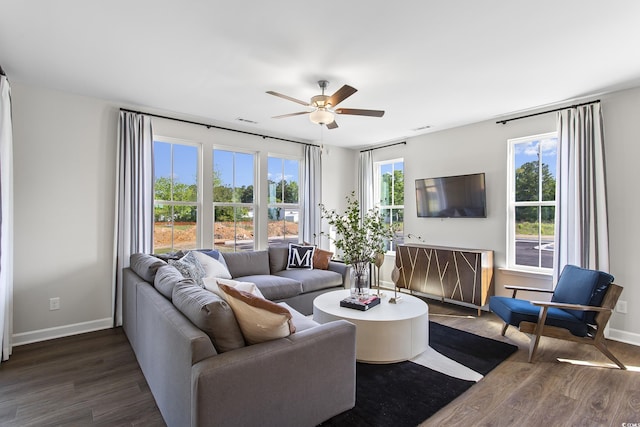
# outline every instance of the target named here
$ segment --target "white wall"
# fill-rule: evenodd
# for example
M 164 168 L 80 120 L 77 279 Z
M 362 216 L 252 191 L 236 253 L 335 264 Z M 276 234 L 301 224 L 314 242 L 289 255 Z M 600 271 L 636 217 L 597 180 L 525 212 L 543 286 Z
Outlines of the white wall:
M 30 87 L 13 83 L 12 88 L 14 139 L 15 205 L 14 340 L 16 344 L 89 330 L 111 326 L 111 284 L 112 272 L 117 116 L 113 107 L 104 101 Z M 52 296 L 61 298 L 60 311 L 49 311 L 49 300 Z
M 421 236 L 428 244 L 486 249 L 494 250 L 496 294 L 505 295 L 504 284 L 524 284 L 548 289 L 552 287 L 551 279 L 517 275 L 499 269 L 506 266 L 506 213 L 507 139 L 555 131 L 556 126 L 555 113 L 511 122 L 505 125 L 496 124 L 493 120 L 407 139 L 407 145 L 373 151 L 377 161 L 401 157 L 405 159 L 405 236 L 410 233 Z M 611 323 L 610 337 L 640 345 L 640 284 L 636 279 L 636 264 L 639 253 L 635 236 L 640 236 L 640 224 L 635 213 L 640 212 L 640 200 L 635 189 L 636 168 L 640 153 L 640 88 L 615 93 L 601 97 L 605 126 L 605 144 L 608 179 L 611 272 L 616 278 L 616 282 L 625 288 L 621 299 L 628 302 L 628 314 L 615 313 Z M 470 173 L 486 172 L 488 215 L 486 219 L 448 219 L 418 218 L 416 214 L 414 180 L 419 178 Z M 386 281 L 394 261 L 390 259 L 385 262 Z

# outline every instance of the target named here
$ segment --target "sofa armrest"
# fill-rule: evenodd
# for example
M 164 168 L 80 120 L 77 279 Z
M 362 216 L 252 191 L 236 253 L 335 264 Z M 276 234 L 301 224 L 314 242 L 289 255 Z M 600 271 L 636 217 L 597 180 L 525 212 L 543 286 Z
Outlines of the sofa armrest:
M 198 426 L 276 425 L 281 426 L 314 426 L 331 417 L 352 408 L 355 404 L 355 326 L 347 321 L 340 320 L 295 333 L 289 337 L 241 348 L 206 359 L 194 365 L 192 371 L 192 424 Z
M 329 263 L 328 270 L 340 273 L 343 279 L 343 286 L 348 287 L 350 280 L 350 274 L 351 266 L 342 262 L 330 261 Z

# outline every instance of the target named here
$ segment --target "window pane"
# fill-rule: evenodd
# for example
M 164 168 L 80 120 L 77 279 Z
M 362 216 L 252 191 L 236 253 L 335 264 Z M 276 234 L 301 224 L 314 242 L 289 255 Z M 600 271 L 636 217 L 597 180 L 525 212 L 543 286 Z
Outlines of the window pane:
M 517 265 L 539 267 L 539 224 L 538 219 L 539 211 L 539 207 L 535 206 L 529 206 L 525 207 L 515 207 L 515 214 L 516 219 L 515 224 L 515 234 L 516 238 L 515 245 L 515 261 Z
M 404 162 L 397 162 L 393 164 L 394 168 L 394 185 L 393 189 L 394 201 L 394 205 L 404 205 Z
M 181 249 L 193 249 L 197 247 L 197 208 L 194 206 L 171 206 L 156 204 L 154 207 L 154 253 L 163 253 L 170 252 Z
M 382 206 L 388 206 L 393 204 L 393 164 L 381 164 L 380 167 L 380 187 L 379 204 Z
M 529 141 L 514 145 L 515 160 L 515 201 L 539 201 L 539 141 Z
M 171 171 L 172 167 L 171 160 L 171 144 L 162 142 L 154 141 L 154 196 L 155 200 L 171 201 Z
M 270 157 L 268 159 L 268 203 L 281 203 L 283 199 L 281 182 L 282 178 L 282 163 L 283 159 Z
M 163 205 L 154 205 L 154 245 L 153 252 L 158 254 L 172 252 L 173 232 L 172 207 Z
M 297 204 L 299 197 L 299 162 L 295 160 L 284 159 L 284 203 L 288 203 Z
M 270 246 L 274 244 L 274 246 L 291 243 L 298 243 L 299 215 L 299 210 L 295 209 L 286 209 L 279 207 L 272 207 L 268 209 L 268 241 Z
M 554 248 L 555 226 L 555 207 L 551 206 L 543 206 L 541 209 L 541 248 L 540 246 L 541 254 L 541 267 L 546 268 L 553 268 Z
M 555 200 L 556 182 L 557 145 L 557 137 L 542 139 L 540 142 L 542 161 L 542 200 L 547 201 L 551 201 Z
M 228 252 L 253 250 L 254 246 L 254 213 L 251 207 L 215 206 L 214 211 L 214 248 L 219 250 Z
M 233 202 L 233 184 L 234 154 L 235 153 L 223 150 L 214 150 L 213 157 L 213 163 L 214 167 L 213 176 L 213 202 Z
M 239 153 L 235 153 L 235 177 L 236 199 L 233 201 L 238 201 L 244 203 L 253 203 L 254 199 L 253 189 L 254 179 L 254 154 Z
M 173 180 L 173 201 L 197 201 L 197 179 L 198 157 L 198 152 L 197 147 L 178 144 L 173 144 L 173 170 L 172 174 Z

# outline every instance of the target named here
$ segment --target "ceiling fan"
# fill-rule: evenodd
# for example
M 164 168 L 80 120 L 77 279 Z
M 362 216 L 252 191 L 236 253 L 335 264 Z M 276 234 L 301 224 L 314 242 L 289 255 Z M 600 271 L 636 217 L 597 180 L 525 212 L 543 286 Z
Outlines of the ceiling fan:
M 314 111 L 304 111 L 282 115 L 274 116 L 276 119 L 301 115 L 308 114 L 311 122 L 322 125 L 326 125 L 328 129 L 334 129 L 338 127 L 335 118 L 335 114 L 357 115 L 375 117 L 382 117 L 385 112 L 381 110 L 338 108 L 336 106 L 350 96 L 354 94 L 357 90 L 350 86 L 344 85 L 331 96 L 325 94 L 325 90 L 330 83 L 326 80 L 319 80 L 318 84 L 322 91 L 321 95 L 313 96 L 309 103 L 274 91 L 267 91 L 266 93 L 301 104 L 307 107 L 312 107 Z

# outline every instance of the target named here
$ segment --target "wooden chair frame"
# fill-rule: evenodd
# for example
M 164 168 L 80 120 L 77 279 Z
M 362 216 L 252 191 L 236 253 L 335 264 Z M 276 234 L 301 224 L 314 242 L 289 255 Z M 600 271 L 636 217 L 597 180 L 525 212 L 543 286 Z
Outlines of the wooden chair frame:
M 593 345 L 621 369 L 626 370 L 625 365 L 616 358 L 607 347 L 603 333 L 623 289 L 621 286 L 611 283 L 604 296 L 602 306 L 599 307 L 573 304 L 535 301 L 530 302 L 534 305 L 541 307 L 537 323 L 522 321 L 519 326 L 520 331 L 531 336 L 528 361 L 532 362 L 541 337 L 544 336 L 586 344 Z M 551 307 L 582 311 L 596 311 L 595 325 L 591 325 L 588 335 L 584 337 L 575 336 L 568 330 L 560 327 L 545 325 L 548 309 Z M 506 285 L 506 289 L 514 290 L 511 298 L 515 298 L 518 291 L 553 293 L 555 291 L 526 287 Z M 509 324 L 506 322 L 501 332 L 504 337 Z

